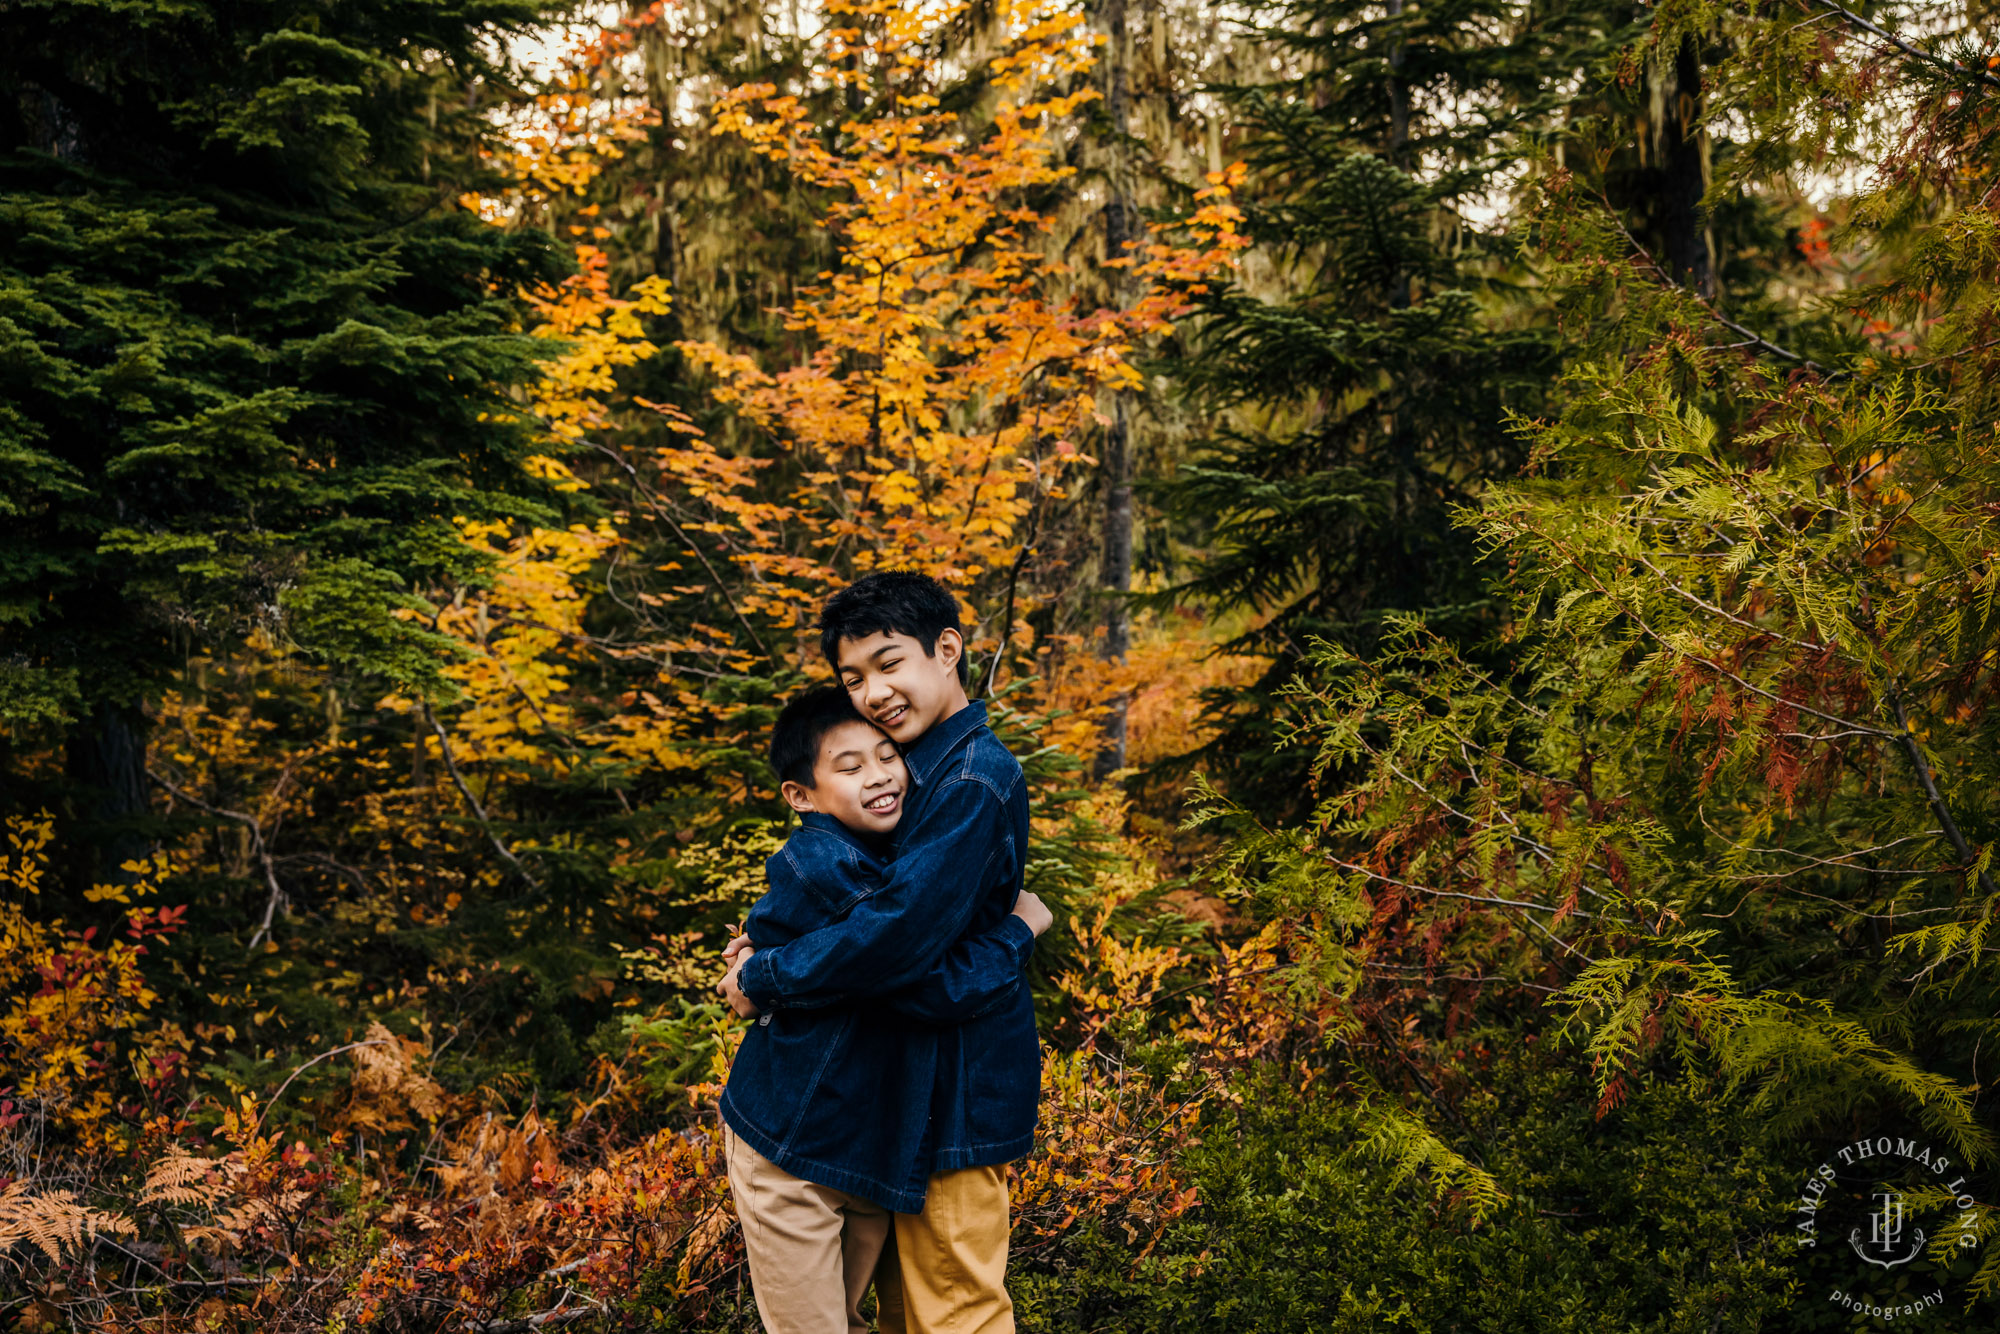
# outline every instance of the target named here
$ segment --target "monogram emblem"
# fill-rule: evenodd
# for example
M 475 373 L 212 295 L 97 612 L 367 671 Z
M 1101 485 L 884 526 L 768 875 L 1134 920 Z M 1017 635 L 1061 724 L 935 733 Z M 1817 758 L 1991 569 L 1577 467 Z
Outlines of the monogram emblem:
M 1917 1228 L 1906 1252 L 1896 1254 L 1905 1231 L 1904 1198 L 1900 1191 L 1884 1190 L 1873 1194 L 1878 1207 L 1869 1216 L 1869 1237 L 1864 1246 L 1859 1226 L 1850 1231 L 1850 1244 L 1856 1254 L 1866 1263 L 1888 1269 L 1907 1263 L 1919 1254 L 1925 1242 L 1925 1232 Z

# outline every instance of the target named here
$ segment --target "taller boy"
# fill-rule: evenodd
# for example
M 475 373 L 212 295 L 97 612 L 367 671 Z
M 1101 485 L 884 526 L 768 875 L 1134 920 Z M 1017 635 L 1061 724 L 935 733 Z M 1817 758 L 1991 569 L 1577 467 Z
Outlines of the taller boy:
M 986 725 L 985 705 L 969 701 L 956 598 L 940 582 L 915 572 L 882 572 L 865 577 L 829 599 L 821 615 L 821 648 L 859 711 L 898 743 L 914 786 L 893 839 L 894 857 L 885 882 L 840 922 L 773 948 L 756 950 L 724 983 L 733 1004 L 743 1013 L 813 1007 L 898 991 L 925 978 L 954 941 L 1007 923 L 1023 885 L 1030 812 L 1022 768 Z M 921 1214 L 897 1214 L 895 1235 L 909 1323 L 922 1334 L 1010 1334 L 1015 1325 L 1004 1282 L 1008 1237 L 1006 1163 L 1027 1153 L 1034 1142 L 1041 1058 L 1030 992 L 1018 986 L 992 1009 L 954 1028 L 918 1029 L 882 1007 L 864 1007 L 860 1022 L 894 1027 L 902 1037 L 879 1048 L 905 1064 L 903 1071 L 853 1072 L 855 1089 L 917 1088 L 930 1068 L 930 1121 L 908 1167 L 910 1186 L 924 1194 Z M 805 1109 L 771 1109 L 772 1115 L 857 1117 L 856 1103 L 834 1096 Z M 872 1154 L 869 1121 L 849 1122 L 857 1154 Z

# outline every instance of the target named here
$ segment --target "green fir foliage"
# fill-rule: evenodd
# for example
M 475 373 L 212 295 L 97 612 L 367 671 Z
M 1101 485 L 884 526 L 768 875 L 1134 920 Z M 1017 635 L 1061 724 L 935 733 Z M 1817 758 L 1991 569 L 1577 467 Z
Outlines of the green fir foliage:
M 422 590 L 475 572 L 454 520 L 545 512 L 521 461 L 543 446 L 515 408 L 512 391 L 535 375 L 537 347 L 519 333 L 518 286 L 556 271 L 553 253 L 539 234 L 493 229 L 458 200 L 490 177 L 481 153 L 495 132 L 478 107 L 505 91 L 509 74 L 495 44 L 545 18 L 542 0 L 415 4 L 10 5 L 0 71 L 0 329 L 0 626 L 0 695 L 10 721 L 54 720 L 137 706 L 190 649 L 233 645 L 247 633 L 424 694 L 440 690 L 435 638 L 402 612 L 422 609 Z

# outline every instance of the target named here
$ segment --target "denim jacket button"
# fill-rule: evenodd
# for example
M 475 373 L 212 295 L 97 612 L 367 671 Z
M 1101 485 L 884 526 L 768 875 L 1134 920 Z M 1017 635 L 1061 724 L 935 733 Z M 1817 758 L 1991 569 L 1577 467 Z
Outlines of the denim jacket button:
M 758 1022 L 760 1026 L 768 1026 L 772 1016 L 768 1013 L 761 1015 Z

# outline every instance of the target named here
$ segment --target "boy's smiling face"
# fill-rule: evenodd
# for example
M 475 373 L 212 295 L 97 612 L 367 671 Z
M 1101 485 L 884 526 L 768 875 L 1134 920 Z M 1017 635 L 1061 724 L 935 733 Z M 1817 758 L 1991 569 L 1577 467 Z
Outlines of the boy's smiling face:
M 966 693 L 957 673 L 964 642 L 956 629 L 943 630 L 931 652 L 912 635 L 884 631 L 840 640 L 836 665 L 840 680 L 858 711 L 905 747 L 968 704 Z
M 907 769 L 895 743 L 871 724 L 858 720 L 839 724 L 825 733 L 814 761 L 812 786 L 785 781 L 780 792 L 796 811 L 828 814 L 853 831 L 883 835 L 893 830 L 900 819 L 908 784 Z

